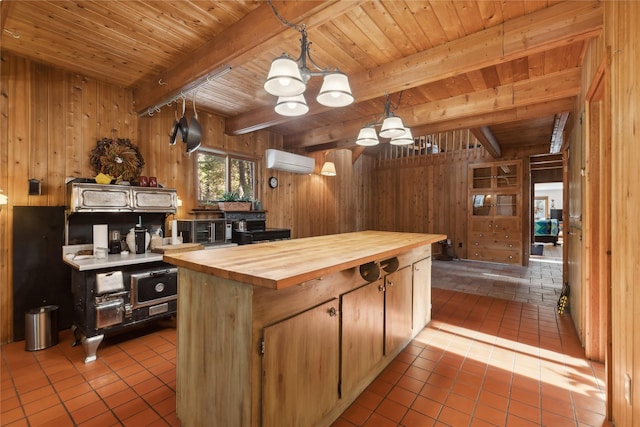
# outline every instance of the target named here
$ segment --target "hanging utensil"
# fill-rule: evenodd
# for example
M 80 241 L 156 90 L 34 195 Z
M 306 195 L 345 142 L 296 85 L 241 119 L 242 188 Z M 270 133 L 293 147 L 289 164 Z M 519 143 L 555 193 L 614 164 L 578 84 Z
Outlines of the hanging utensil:
M 186 117 L 185 116 L 186 100 L 183 96 L 182 101 L 182 116 L 180 119 L 179 123 L 181 136 L 183 143 L 187 143 L 187 139 L 189 130 L 189 125 Z
M 200 146 L 201 142 L 201 137 L 202 131 L 201 126 L 197 118 L 196 103 L 196 91 L 193 96 L 193 102 L 192 100 L 194 114 L 191 119 L 189 126 L 188 133 L 186 141 L 187 145 L 186 150 L 188 154 L 189 154 L 196 150 Z
M 180 122 L 178 118 L 178 110 L 177 112 L 178 105 L 176 101 L 176 107 L 174 111 L 174 120 L 170 134 L 169 143 L 171 146 L 176 144 L 177 134 L 180 128 Z

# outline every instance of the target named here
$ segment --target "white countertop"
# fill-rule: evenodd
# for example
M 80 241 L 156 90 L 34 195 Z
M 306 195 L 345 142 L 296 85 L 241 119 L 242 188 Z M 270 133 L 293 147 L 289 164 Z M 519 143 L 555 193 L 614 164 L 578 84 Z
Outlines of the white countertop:
M 129 252 L 127 255 L 117 254 L 109 255 L 105 258 L 97 258 L 93 255 L 88 257 L 82 256 L 78 259 L 74 259 L 76 253 L 80 250 L 93 250 L 93 244 L 82 244 L 76 245 L 62 246 L 62 258 L 65 263 L 79 271 L 84 271 L 130 265 L 140 264 L 163 261 L 163 254 L 148 251 L 143 254 L 137 254 Z M 238 244 L 231 243 L 227 244 L 205 246 L 205 249 L 213 249 L 234 246 Z
M 63 246 L 62 253 L 63 262 L 80 271 L 94 270 L 98 269 L 129 265 L 157 262 L 163 260 L 163 254 L 148 252 L 141 254 L 130 253 L 126 255 L 117 254 L 109 255 L 105 258 L 97 258 L 93 256 L 80 259 L 74 259 L 74 255 L 80 250 L 89 249 L 94 249 L 92 244 L 80 245 Z

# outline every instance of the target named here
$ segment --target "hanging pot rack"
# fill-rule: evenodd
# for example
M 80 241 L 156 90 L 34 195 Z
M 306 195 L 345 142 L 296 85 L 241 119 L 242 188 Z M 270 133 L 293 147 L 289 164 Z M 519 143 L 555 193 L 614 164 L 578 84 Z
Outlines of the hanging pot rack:
M 224 75 L 233 69 L 230 65 L 217 70 L 207 76 L 206 79 L 201 82 L 187 91 L 180 91 L 180 93 L 154 106 L 149 108 L 146 112 L 139 114 L 139 118 L 146 115 L 151 116 L 161 112 L 161 108 L 166 106 L 171 107 L 173 103 L 181 100 L 184 102 L 191 93 L 196 93 L 202 87 L 210 83 L 215 79 Z M 168 84 L 161 79 L 157 82 L 161 86 Z

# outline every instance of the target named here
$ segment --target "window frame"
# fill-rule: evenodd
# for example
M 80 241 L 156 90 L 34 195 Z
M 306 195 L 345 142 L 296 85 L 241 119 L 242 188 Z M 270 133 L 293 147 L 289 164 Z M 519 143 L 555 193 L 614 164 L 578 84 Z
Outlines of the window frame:
M 225 171 L 224 182 L 225 192 L 230 192 L 235 190 L 230 189 L 231 177 L 231 164 L 232 160 L 249 161 L 254 163 L 254 171 L 251 186 L 253 190 L 252 198 L 257 200 L 257 185 L 258 181 L 257 177 L 259 172 L 258 170 L 260 163 L 259 158 L 250 155 L 209 148 L 199 148 L 194 157 L 194 165 L 195 197 L 195 204 L 198 206 L 202 206 L 209 203 L 199 199 L 200 191 L 198 154 L 211 155 L 224 158 Z

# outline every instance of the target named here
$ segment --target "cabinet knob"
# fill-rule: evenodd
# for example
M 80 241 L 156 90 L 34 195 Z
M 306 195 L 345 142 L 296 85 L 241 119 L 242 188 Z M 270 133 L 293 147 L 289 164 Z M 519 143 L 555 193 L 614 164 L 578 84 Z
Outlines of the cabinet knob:
M 477 242 L 475 242 L 474 245 L 477 246 L 480 244 Z
M 328 311 L 328 312 L 330 316 L 331 317 L 332 317 L 336 316 L 337 312 L 336 308 L 335 307 L 331 307 Z
M 509 259 L 513 259 L 513 256 L 511 255 L 510 254 Z
M 509 247 L 512 248 L 513 248 L 513 244 L 509 244 Z
M 478 256 L 479 254 L 477 252 L 473 255 Z
M 492 224 L 489 224 L 488 227 L 491 228 L 492 228 Z
M 389 281 L 388 285 L 390 286 L 388 287 L 393 287 L 394 283 L 391 281 Z
M 505 239 L 509 239 L 509 235 L 505 235 Z
M 384 285 L 380 285 L 378 288 L 378 289 L 380 292 L 384 292 L 386 289 Z
M 484 237 L 484 234 L 482 233 L 479 234 L 480 237 Z

